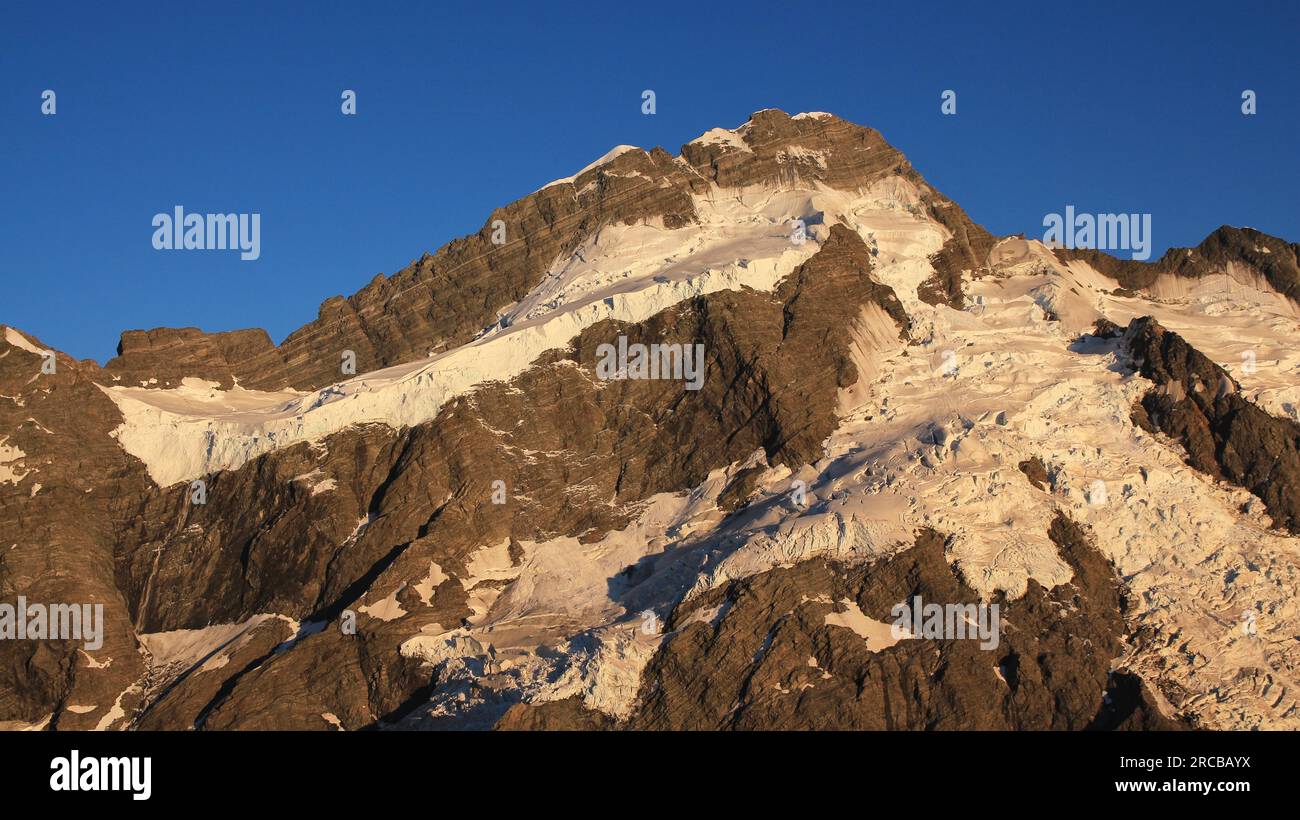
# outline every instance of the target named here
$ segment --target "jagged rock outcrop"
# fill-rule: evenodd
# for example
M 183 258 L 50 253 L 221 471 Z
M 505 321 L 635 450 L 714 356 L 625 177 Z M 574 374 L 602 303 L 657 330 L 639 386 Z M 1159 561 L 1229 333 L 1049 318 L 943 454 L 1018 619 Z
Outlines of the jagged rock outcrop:
M 1045 465 L 1039 457 L 1023 460 L 1018 466 L 1019 470 L 1024 474 L 1032 485 L 1042 490 L 1050 490 L 1051 481 Z
M 747 123 L 733 137 L 729 131 L 719 140 L 702 139 L 683 146 L 682 157 L 697 173 L 725 189 L 796 181 L 817 182 L 842 191 L 863 187 L 889 174 L 907 175 L 911 166 L 902 154 L 886 142 L 878 131 L 851 123 L 829 114 L 811 114 L 791 117 L 775 108 L 754 113 Z
M 248 363 L 264 361 L 266 356 L 274 353 L 276 347 L 263 329 L 250 329 L 208 334 L 195 327 L 177 329 L 160 328 L 149 331 L 134 330 L 123 332 L 117 350 L 118 356 L 109 360 L 104 368 L 111 377 L 130 385 L 138 384 L 165 388 L 177 385 L 186 377 L 199 378 L 217 382 L 224 389 L 229 389 L 241 375 L 247 379 L 251 373 Z
M 927 304 L 944 305 L 961 310 L 965 304 L 962 288 L 963 276 L 979 276 L 988 273 L 988 257 L 998 239 L 981 226 L 972 222 L 960 208 L 936 208 L 931 213 L 952 232 L 952 236 L 930 260 L 936 273 L 918 286 L 918 297 Z
M 1148 693 L 1123 688 L 1124 703 L 1105 698 L 1111 662 L 1120 652 L 1125 629 L 1121 613 L 1123 590 L 1111 567 L 1076 523 L 1059 515 L 1048 533 L 1075 574 L 1069 583 L 1047 590 L 1035 582 L 1021 599 L 993 601 L 1001 608 L 1001 642 L 991 650 L 972 639 L 892 639 L 888 630 L 894 606 L 920 596 L 927 604 L 978 603 L 978 598 L 944 558 L 944 536 L 929 530 L 918 535 L 915 545 L 893 557 L 863 568 L 812 560 L 735 582 L 675 610 L 670 625 L 674 631 L 647 670 L 637 713 L 626 724 L 635 729 L 919 729 L 940 730 L 977 729 L 1179 728 L 1180 724 L 1151 707 Z M 592 717 L 570 706 L 547 705 L 514 707 L 499 728 L 582 728 Z M 873 620 L 878 629 L 851 625 Z
M 1194 248 L 1171 248 L 1154 262 L 1120 258 L 1094 249 L 1054 249 L 1057 256 L 1064 261 L 1078 259 L 1086 262 L 1104 275 L 1116 280 L 1126 291 L 1148 290 L 1162 275 L 1196 279 L 1220 272 L 1236 277 L 1257 277 L 1278 293 L 1300 306 L 1300 246 L 1251 228 L 1224 226 L 1215 230 Z
M 1300 534 L 1300 423 L 1273 416 L 1241 396 L 1239 384 L 1225 371 L 1175 333 L 1168 331 L 1148 316 L 1132 321 L 1125 333 L 1125 344 L 1140 375 L 1156 384 L 1133 410 L 1134 422 L 1151 432 L 1162 432 L 1181 443 L 1192 466 L 1210 476 L 1243 487 L 1263 500 L 1276 525 Z

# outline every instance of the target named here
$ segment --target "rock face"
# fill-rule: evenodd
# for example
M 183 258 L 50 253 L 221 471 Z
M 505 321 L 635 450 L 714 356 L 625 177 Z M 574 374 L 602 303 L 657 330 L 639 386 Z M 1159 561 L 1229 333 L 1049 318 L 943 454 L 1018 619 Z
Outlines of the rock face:
M 959 209 L 936 209 L 934 215 L 951 231 L 952 236 L 931 260 L 935 273 L 918 287 L 918 296 L 924 302 L 934 305 L 945 305 L 957 309 L 964 308 L 965 302 L 962 287 L 963 277 L 986 275 L 989 253 L 997 242 L 997 238 L 972 221 Z
M 118 659 L 99 670 L 76 642 L 0 640 L 0 722 L 37 723 L 46 718 L 57 728 L 94 728 L 98 720 L 68 708 L 103 702 L 104 710 L 145 671 L 137 653 L 130 611 L 116 583 L 115 549 L 121 521 L 130 516 L 131 507 L 152 490 L 137 461 L 126 455 L 108 434 L 120 420 L 114 406 L 94 384 L 95 369 L 58 353 L 53 360 L 54 373 L 44 372 L 43 344 L 8 328 L 0 348 L 0 446 L 22 467 L 0 466 L 0 508 L 0 602 L 13 605 L 19 594 L 34 603 L 75 603 L 104 605 L 103 655 Z
M 550 730 L 605 731 L 617 728 L 614 722 L 603 713 L 583 707 L 580 698 L 569 698 L 561 701 L 553 701 L 537 705 L 517 704 L 511 707 L 494 727 L 500 731 L 533 731 Z
M 1089 544 L 1086 534 L 1068 518 L 1058 517 L 1049 534 L 1075 573 L 1073 582 L 1047 591 L 1034 584 L 1020 600 L 993 602 L 1001 608 L 1001 641 L 989 650 L 976 639 L 931 640 L 922 638 L 894 640 L 886 627 L 864 637 L 854 623 L 892 624 L 891 608 L 919 596 L 929 604 L 979 604 L 978 597 L 944 559 L 944 536 L 929 530 L 920 534 L 914 547 L 890 559 L 865 567 L 847 567 L 816 560 L 746 578 L 679 608 L 673 614 L 674 633 L 646 671 L 639 710 L 626 728 L 683 730 L 718 729 L 846 729 L 885 730 L 1177 728 L 1181 725 L 1158 714 L 1126 675 L 1113 685 L 1127 700 L 1113 706 L 1103 700 L 1112 659 L 1120 653 L 1123 634 L 1122 589 L 1107 561 Z M 570 705 L 547 704 L 533 708 L 514 707 L 498 728 L 585 728 L 593 717 Z
M 1045 466 L 1039 458 L 1036 457 L 1022 461 L 1017 467 L 1023 472 L 1032 485 L 1041 489 L 1050 489 L 1050 478 Z
M 700 605 L 723 604 L 724 611 L 716 625 L 695 622 L 675 635 L 648 670 L 641 709 L 631 724 L 637 728 L 928 729 L 1082 729 L 1097 716 L 1111 660 L 1119 654 L 1124 629 L 1120 612 L 1121 590 L 1108 563 L 1088 545 L 1085 535 L 1069 519 L 1057 518 L 1050 535 L 1075 573 L 1072 583 L 1046 591 L 1033 582 L 1029 591 L 1017 601 L 1001 601 L 1002 637 L 996 649 L 984 650 L 978 640 L 905 640 L 875 648 L 852 629 L 830 624 L 833 612 L 855 609 L 876 622 L 892 623 L 891 608 L 918 595 L 928 604 L 976 603 L 978 598 L 947 565 L 940 533 L 922 532 L 913 548 L 879 564 L 855 571 L 814 561 L 741 581 Z M 688 613 L 673 614 L 684 623 Z
M 0 601 L 103 604 L 103 646 L 72 638 L 0 640 L 0 728 L 96 729 L 747 728 L 1167 728 L 1183 722 L 1122 659 L 1135 634 L 1113 563 L 1128 547 L 1096 538 L 1076 514 L 1065 456 L 1040 442 L 993 454 L 1013 389 L 968 388 L 960 373 L 994 367 L 948 339 L 966 331 L 1002 335 L 1012 314 L 1042 332 L 1009 356 L 1072 355 L 1031 290 L 1023 305 L 1011 286 L 1005 318 L 980 324 L 986 296 L 965 309 L 974 280 L 1002 287 L 987 267 L 998 241 L 928 184 L 880 134 L 829 115 L 766 111 L 734 130 L 714 129 L 680 151 L 626 149 L 491 214 L 483 229 L 321 308 L 319 318 L 276 345 L 260 329 L 208 334 L 193 328 L 129 331 L 105 367 L 64 357 L 11 327 L 0 336 Z M 1195 467 L 1260 495 L 1279 527 L 1296 528 L 1296 428 L 1242 399 L 1232 379 L 1172 333 L 1138 321 L 1125 336 L 1140 377 L 1156 385 L 1119 429 L 1138 424 L 1180 439 Z M 194 432 L 200 450 L 279 433 L 275 446 L 161 487 L 125 439 L 129 413 Z M 996 650 L 952 635 L 886 642 L 876 627 L 914 595 L 937 604 L 997 603 L 1003 619 Z M 1294 273 L 1294 246 L 1227 228 L 1197 251 L 1207 270 L 1248 263 L 1275 289 Z M 383 382 L 379 369 L 403 365 L 390 418 L 347 414 L 370 394 L 339 391 L 340 355 L 355 352 L 359 382 Z M 662 363 L 698 350 L 702 372 L 641 379 L 627 360 L 608 367 L 609 352 L 644 347 Z M 958 500 L 973 486 L 998 520 L 931 522 L 924 499 Z M 487 375 L 430 390 L 440 350 L 488 358 Z M 343 421 L 308 434 L 290 427 L 322 405 Z M 971 551 L 970 532 L 993 533 L 998 553 L 988 564 Z M 1063 383 L 1098 369 L 1091 349 L 1072 359 Z M 294 400 L 282 429 L 256 426 Z M 1105 270 L 1136 286 L 1142 275 L 1122 265 Z M 1029 574 L 1026 591 L 1003 580 Z M 789 236 L 796 217 L 808 236 Z
M 275 345 L 261 328 L 209 334 L 192 327 L 176 329 L 162 328 L 149 331 L 132 330 L 123 333 L 117 349 L 118 356 L 105 364 L 105 371 L 127 383 L 170 387 L 179 384 L 183 378 L 192 377 L 218 382 L 223 388 L 229 389 L 240 375 L 247 377 L 250 371 L 247 363 L 260 361 L 264 356 L 275 353 Z
M 1125 334 L 1125 343 L 1141 375 L 1156 384 L 1133 410 L 1134 422 L 1150 432 L 1163 432 L 1183 445 L 1190 464 L 1207 475 L 1243 487 L 1264 501 L 1277 526 L 1300 534 L 1300 423 L 1272 416 L 1240 395 L 1240 386 L 1229 374 L 1179 337 L 1148 317 L 1132 321 Z

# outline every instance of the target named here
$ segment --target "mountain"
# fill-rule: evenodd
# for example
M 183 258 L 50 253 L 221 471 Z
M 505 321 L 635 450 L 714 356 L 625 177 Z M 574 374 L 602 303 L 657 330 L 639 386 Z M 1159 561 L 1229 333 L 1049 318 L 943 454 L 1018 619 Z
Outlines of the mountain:
M 763 110 L 735 129 L 714 128 L 673 154 L 621 145 L 588 167 L 489 214 L 482 229 L 320 308 L 318 318 L 275 345 L 261 329 L 208 334 L 193 328 L 128 331 L 105 366 L 61 355 L 21 329 L 5 326 L 0 344 L 0 603 L 102 604 L 103 640 L 0 639 L 0 727 L 52 729 L 733 729 L 760 728 L 1015 729 L 1296 728 L 1300 558 L 1300 246 L 1245 228 L 1226 227 L 1151 264 L 989 233 L 927 182 L 879 133 L 827 114 Z

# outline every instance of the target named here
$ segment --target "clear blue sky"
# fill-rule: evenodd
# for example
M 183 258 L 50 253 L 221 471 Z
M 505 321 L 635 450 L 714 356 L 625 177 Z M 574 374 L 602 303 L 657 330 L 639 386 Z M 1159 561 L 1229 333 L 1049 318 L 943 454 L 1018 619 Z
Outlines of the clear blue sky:
M 618 143 L 678 148 L 712 126 L 734 127 L 760 108 L 827 111 L 878 128 L 933 183 L 994 232 L 1042 234 L 1042 217 L 1071 203 L 1083 211 L 1152 212 L 1155 256 L 1171 245 L 1194 244 L 1222 223 L 1248 225 L 1300 242 L 1300 70 L 1297 3 L 980 3 L 866 2 L 809 4 L 736 2 L 674 4 L 480 3 L 66 3 L 7 1 L 0 10 L 0 281 L 0 322 L 13 324 L 78 357 L 109 358 L 123 329 L 194 325 L 210 331 L 261 325 L 277 340 L 315 316 L 319 301 L 346 293 L 483 224 L 491 210 L 578 169 Z M 254 212 L 262 214 L 262 258 L 242 263 L 236 253 L 154 251 L 150 219 L 178 204 L 199 212 Z M 958 91 L 958 116 L 940 115 L 940 92 Z M 358 116 L 340 114 L 340 92 L 358 92 Z M 1259 114 L 1241 116 L 1240 93 L 1257 91 Z M 657 115 L 640 114 L 641 91 L 657 91 Z M 39 113 L 43 89 L 57 91 L 57 115 Z

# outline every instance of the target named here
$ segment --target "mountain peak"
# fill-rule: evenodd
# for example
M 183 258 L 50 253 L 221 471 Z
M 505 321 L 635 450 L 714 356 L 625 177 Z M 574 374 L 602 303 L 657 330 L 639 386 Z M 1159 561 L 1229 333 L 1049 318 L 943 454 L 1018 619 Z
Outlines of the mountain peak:
M 1206 601 L 1250 600 L 1279 637 L 1300 632 L 1300 615 L 1282 578 L 1300 577 L 1294 541 L 1300 530 L 1297 313 L 1271 290 L 1295 272 L 1295 246 L 1248 228 L 1221 227 L 1200 244 L 1149 264 L 991 235 L 928 183 L 878 132 L 829 115 L 763 110 L 734 129 L 714 128 L 672 153 L 619 146 L 568 178 L 494 210 L 482 228 L 320 307 L 318 317 L 275 346 L 263 331 L 166 328 L 124 332 L 118 355 L 100 370 L 64 360 L 42 373 L 34 338 L 5 327 L 0 364 L 0 567 L 30 600 L 104 602 L 104 646 L 0 641 L 0 722 L 68 728 L 342 728 L 589 725 L 622 728 L 1080 728 L 1099 725 L 1297 727 L 1295 704 L 1258 685 L 1259 652 L 1223 652 L 1223 618 L 1205 618 Z M 981 644 L 912 624 L 903 638 L 884 619 L 921 597 L 975 613 Z M 1106 710 L 1118 663 L 1128 664 L 1125 709 Z M 1123 594 L 1115 578 L 1159 594 Z M 991 625 L 992 605 L 1016 628 Z

